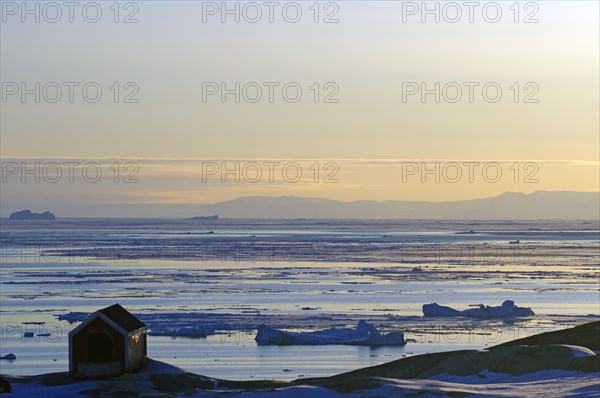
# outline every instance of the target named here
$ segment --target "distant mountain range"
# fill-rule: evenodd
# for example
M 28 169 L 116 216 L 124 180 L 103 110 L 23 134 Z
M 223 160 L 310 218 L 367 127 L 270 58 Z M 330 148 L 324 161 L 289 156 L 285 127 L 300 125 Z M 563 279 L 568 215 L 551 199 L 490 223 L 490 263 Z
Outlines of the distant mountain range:
M 446 202 L 406 201 L 374 201 L 364 200 L 348 202 L 318 198 L 298 197 L 293 196 L 269 197 L 262 196 L 246 197 L 200 206 L 196 214 L 217 214 L 221 217 L 228 218 L 341 218 L 368 219 L 471 219 L 475 220 L 494 219 L 600 219 L 600 192 L 580 192 L 538 191 L 530 194 L 508 192 L 495 197 L 479 199 Z

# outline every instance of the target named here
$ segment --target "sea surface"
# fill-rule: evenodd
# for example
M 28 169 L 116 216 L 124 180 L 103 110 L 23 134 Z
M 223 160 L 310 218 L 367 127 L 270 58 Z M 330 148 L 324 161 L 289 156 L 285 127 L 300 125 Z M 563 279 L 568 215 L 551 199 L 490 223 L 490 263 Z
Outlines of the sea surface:
M 0 219 L 0 313 L 2 329 L 0 355 L 15 353 L 16 361 L 0 361 L 1 374 L 28 375 L 68 370 L 67 333 L 78 324 L 58 320 L 57 316 L 77 312 L 90 312 L 118 302 L 133 313 L 152 315 L 158 332 L 168 330 L 171 324 L 175 336 L 183 327 L 212 325 L 214 330 L 205 338 L 149 335 L 148 356 L 201 374 L 228 379 L 289 379 L 329 375 L 417 354 L 469 348 L 478 349 L 543 331 L 559 329 L 600 318 L 600 226 L 598 221 L 447 221 L 223 220 L 207 223 L 179 220 L 75 219 L 46 222 L 12 222 Z M 373 323 L 383 331 L 402 330 L 410 341 L 403 347 L 321 346 L 258 346 L 254 341 L 257 326 L 262 323 L 296 331 L 345 326 L 352 327 L 362 319 Z M 518 320 L 422 319 L 421 305 L 434 302 L 460 309 L 480 304 L 497 305 L 508 299 L 533 310 L 536 316 Z M 34 337 L 24 337 L 24 332 L 33 332 Z

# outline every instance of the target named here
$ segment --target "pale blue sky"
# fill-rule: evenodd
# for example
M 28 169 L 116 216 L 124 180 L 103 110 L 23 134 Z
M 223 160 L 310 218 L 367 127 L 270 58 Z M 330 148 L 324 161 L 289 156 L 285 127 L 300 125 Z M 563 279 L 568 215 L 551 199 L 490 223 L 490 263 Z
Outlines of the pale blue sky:
M 599 6 L 597 1 L 539 2 L 538 24 L 513 23 L 508 2 L 501 2 L 504 14 L 499 24 L 486 23 L 478 12 L 475 23 L 420 23 L 417 16 L 402 24 L 402 2 L 339 2 L 338 24 L 313 24 L 308 2 L 300 2 L 304 13 L 299 24 L 286 23 L 276 12 L 276 23 L 220 23 L 217 16 L 202 23 L 202 2 L 141 1 L 136 24 L 113 24 L 105 2 L 103 19 L 98 23 L 23 23 L 10 16 L 1 28 L 2 82 L 98 82 L 104 89 L 102 101 L 92 105 L 83 101 L 33 104 L 11 99 L 2 104 L 1 154 L 5 158 L 118 158 L 130 161 L 143 158 L 248 159 L 389 159 L 577 160 L 598 161 Z M 401 101 L 402 81 L 426 82 L 497 82 L 505 89 L 500 103 L 426 103 Z M 283 101 L 251 103 L 202 103 L 202 82 L 298 82 L 304 90 L 303 100 L 293 105 Z M 415 199 L 414 193 L 380 182 L 394 175 L 390 170 L 380 173 L 370 192 L 348 189 L 343 192 L 318 188 L 321 196 L 342 199 L 376 198 Z M 552 189 L 590 190 L 598 188 L 598 171 L 594 165 L 574 174 L 565 169 L 547 174 L 545 182 Z M 108 88 L 112 82 L 135 82 L 139 87 L 138 104 L 112 104 Z M 338 104 L 312 103 L 309 87 L 315 82 L 334 82 L 339 86 Z M 539 104 L 513 103 L 509 87 L 515 82 L 535 82 L 539 87 Z M 248 191 L 240 187 L 201 196 L 190 193 L 189 202 L 239 196 Z M 432 197 L 434 189 L 425 189 L 418 199 L 459 198 L 460 194 L 448 189 Z M 462 196 L 478 197 L 497 193 L 499 187 L 470 187 Z M 265 192 L 285 195 L 286 187 Z M 361 172 L 355 171 L 349 181 L 355 183 Z M 151 184 L 146 191 L 160 189 L 160 184 Z M 110 200 L 126 200 L 117 193 Z M 519 186 L 501 189 L 524 190 Z M 188 192 L 187 185 L 176 189 Z

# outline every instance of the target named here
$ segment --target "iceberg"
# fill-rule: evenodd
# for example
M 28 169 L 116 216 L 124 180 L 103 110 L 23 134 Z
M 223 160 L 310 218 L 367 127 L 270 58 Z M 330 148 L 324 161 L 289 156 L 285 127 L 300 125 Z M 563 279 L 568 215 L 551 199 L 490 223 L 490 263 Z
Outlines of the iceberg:
M 506 300 L 499 306 L 493 307 L 481 304 L 477 308 L 473 308 L 464 310 L 457 310 L 450 307 L 440 305 L 436 303 L 426 304 L 422 307 L 424 316 L 448 317 L 461 316 L 466 317 L 489 318 L 518 317 L 523 317 L 535 315 L 531 308 L 527 307 L 519 307 L 515 305 L 514 301 L 510 300 Z
M 361 320 L 355 329 L 349 328 L 333 328 L 310 332 L 291 332 L 280 330 L 263 325 L 259 326 L 257 335 L 255 339 L 259 345 L 318 345 L 337 344 L 360 345 L 374 346 L 385 345 L 405 345 L 406 341 L 402 332 L 391 332 L 386 334 L 382 334 L 376 329 L 374 325 Z
M 181 327 L 170 327 L 156 328 L 151 330 L 151 334 L 157 336 L 185 337 L 190 338 L 205 338 L 209 335 L 214 334 L 215 331 L 210 329 L 205 328 L 203 325 L 198 326 L 194 325 L 189 326 Z
M 42 213 L 34 213 L 28 209 L 26 210 L 20 211 L 12 213 L 9 217 L 9 220 L 14 221 L 19 221 L 23 220 L 27 221 L 46 220 L 55 220 L 55 215 L 49 211 Z

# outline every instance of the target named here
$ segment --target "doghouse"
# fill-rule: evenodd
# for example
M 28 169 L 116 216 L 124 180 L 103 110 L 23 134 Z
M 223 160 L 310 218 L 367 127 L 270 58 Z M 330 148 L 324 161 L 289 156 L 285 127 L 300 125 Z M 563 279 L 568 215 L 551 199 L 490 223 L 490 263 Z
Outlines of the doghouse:
M 71 373 L 79 377 L 99 377 L 114 376 L 124 373 L 137 370 L 143 366 L 147 355 L 147 329 L 146 325 L 118 304 L 116 304 L 95 312 L 76 328 L 69 333 L 69 369 Z

